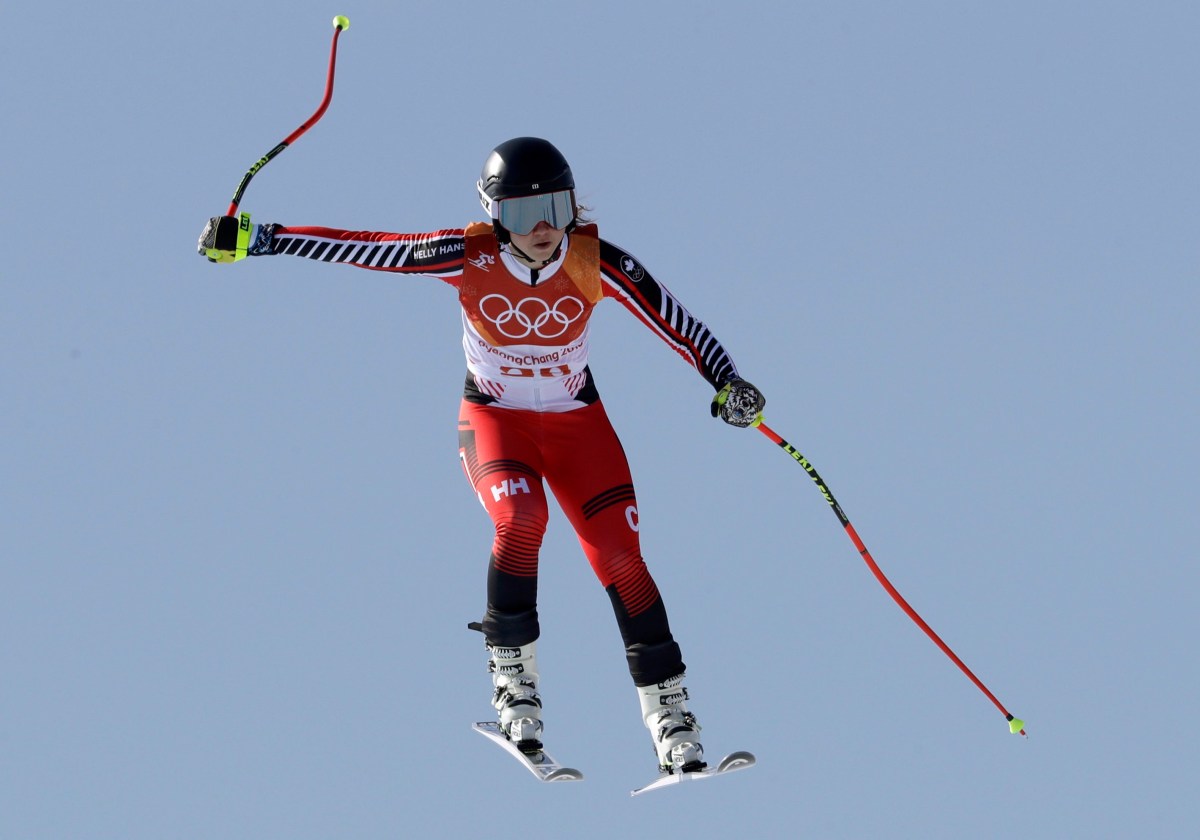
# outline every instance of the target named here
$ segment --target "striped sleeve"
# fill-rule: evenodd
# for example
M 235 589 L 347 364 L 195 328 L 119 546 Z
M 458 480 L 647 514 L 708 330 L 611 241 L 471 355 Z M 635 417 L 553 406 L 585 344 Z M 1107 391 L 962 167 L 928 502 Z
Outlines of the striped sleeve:
M 446 229 L 425 233 L 391 233 L 343 230 L 321 227 L 295 227 L 275 226 L 268 253 L 291 255 L 331 263 L 341 263 L 374 270 L 433 276 L 455 285 L 462 274 L 465 251 L 464 231 L 460 229 Z
M 733 360 L 704 323 L 690 314 L 684 306 L 636 260 L 625 251 L 601 239 L 600 244 L 601 273 L 605 297 L 616 298 L 658 336 L 687 360 L 716 390 L 726 382 L 739 376 Z

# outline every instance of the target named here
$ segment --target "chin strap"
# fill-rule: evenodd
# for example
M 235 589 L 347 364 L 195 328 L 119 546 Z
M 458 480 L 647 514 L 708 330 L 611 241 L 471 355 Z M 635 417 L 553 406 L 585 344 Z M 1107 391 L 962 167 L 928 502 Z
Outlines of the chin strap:
M 508 251 L 531 263 L 538 262 L 526 253 L 510 240 L 506 243 Z M 545 267 L 550 262 L 557 257 L 558 251 L 547 260 L 543 261 L 541 267 Z
M 531 276 L 531 285 L 536 285 L 539 278 L 539 271 L 560 257 L 562 250 L 562 245 L 560 244 L 549 258 L 540 262 L 540 266 L 530 266 Z M 518 247 L 510 239 L 502 244 L 502 248 L 507 248 L 510 252 L 531 263 L 538 262 Z

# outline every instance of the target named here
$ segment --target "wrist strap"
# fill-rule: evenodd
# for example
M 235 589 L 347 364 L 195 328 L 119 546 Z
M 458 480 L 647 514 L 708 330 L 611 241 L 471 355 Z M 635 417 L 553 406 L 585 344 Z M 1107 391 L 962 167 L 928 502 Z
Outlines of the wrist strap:
M 249 212 L 242 212 L 239 216 L 239 223 L 236 247 L 233 259 L 235 261 L 243 259 L 247 256 L 252 230 Z

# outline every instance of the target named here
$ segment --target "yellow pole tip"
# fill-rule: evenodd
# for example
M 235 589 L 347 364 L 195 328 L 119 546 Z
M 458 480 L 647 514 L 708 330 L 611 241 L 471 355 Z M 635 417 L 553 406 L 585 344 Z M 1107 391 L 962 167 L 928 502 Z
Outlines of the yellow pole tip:
M 1009 723 L 1011 734 L 1022 734 L 1025 727 L 1025 723 L 1022 719 L 1013 718 Z
M 333 17 L 333 26 L 344 31 L 349 29 L 350 23 L 347 17 L 341 15 Z

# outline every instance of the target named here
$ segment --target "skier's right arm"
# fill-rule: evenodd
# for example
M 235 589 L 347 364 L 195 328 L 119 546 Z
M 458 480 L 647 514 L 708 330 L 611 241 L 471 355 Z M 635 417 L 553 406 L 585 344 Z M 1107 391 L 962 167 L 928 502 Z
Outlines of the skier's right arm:
M 369 269 L 434 276 L 453 284 L 462 273 L 465 250 L 463 229 L 444 229 L 426 233 L 390 233 L 366 231 L 351 231 L 322 227 L 287 227 L 277 224 L 255 225 L 242 224 L 240 216 L 211 218 L 200 239 L 199 252 L 214 262 L 232 262 L 244 257 L 280 254 L 300 256 L 325 262 L 343 263 Z

